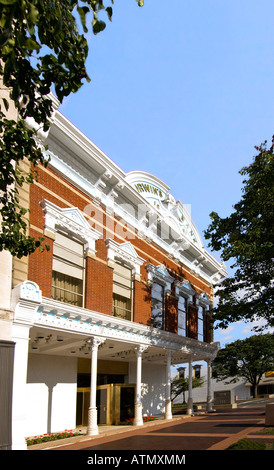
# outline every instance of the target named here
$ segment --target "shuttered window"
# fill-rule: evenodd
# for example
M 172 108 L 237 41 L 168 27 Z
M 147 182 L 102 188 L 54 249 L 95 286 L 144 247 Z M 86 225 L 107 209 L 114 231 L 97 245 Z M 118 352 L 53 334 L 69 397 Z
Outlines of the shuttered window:
M 53 249 L 53 260 L 52 283 L 52 298 L 67 303 L 78 306 L 83 306 L 83 291 L 84 269 L 84 255 L 83 244 L 77 240 L 57 231 Z
M 113 275 L 113 315 L 131 321 L 132 301 L 132 270 L 123 265 L 115 262 L 115 265 Z

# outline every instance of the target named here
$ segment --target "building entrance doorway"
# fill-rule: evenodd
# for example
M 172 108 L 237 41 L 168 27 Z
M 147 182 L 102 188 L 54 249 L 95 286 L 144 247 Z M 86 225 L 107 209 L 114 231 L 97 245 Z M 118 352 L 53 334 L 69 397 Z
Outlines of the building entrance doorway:
M 124 385 L 120 387 L 120 416 L 119 420 L 121 421 L 125 421 L 125 420 L 134 418 L 134 413 L 135 391 L 135 386 L 133 386 L 129 385 L 129 386 Z
M 97 423 L 100 424 L 108 424 L 107 421 L 109 421 L 108 416 L 110 412 L 109 408 L 110 404 L 108 404 L 109 394 L 109 388 L 106 386 L 99 386 L 101 387 L 97 387 L 96 399 L 97 413 Z
M 133 384 L 108 384 L 104 385 L 97 386 L 96 400 L 97 412 L 97 422 L 101 425 L 116 425 L 123 421 L 134 417 L 135 385 Z M 88 412 L 90 401 L 90 388 L 88 387 L 77 388 L 76 424 L 78 426 L 88 426 Z

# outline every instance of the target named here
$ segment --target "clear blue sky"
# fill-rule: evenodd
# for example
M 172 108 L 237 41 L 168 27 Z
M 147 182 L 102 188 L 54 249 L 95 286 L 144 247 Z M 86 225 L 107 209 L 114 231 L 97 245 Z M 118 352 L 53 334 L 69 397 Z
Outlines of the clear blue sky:
M 270 143 L 274 130 L 274 0 L 145 0 L 144 8 L 139 8 L 135 0 L 116 0 L 113 9 L 113 21 L 97 36 L 89 35 L 89 54 L 87 69 L 92 83 L 85 83 L 81 90 L 67 98 L 59 110 L 117 164 L 125 171 L 142 170 L 152 173 L 169 185 L 171 194 L 186 204 L 191 204 L 191 215 L 201 235 L 210 223 L 209 213 L 214 210 L 224 217 L 232 212 L 232 206 L 241 198 L 242 178 L 238 172 L 244 166 L 249 164 L 256 153 L 254 147 L 266 140 Z M 224 332 L 216 332 L 215 339 L 224 344 L 251 333 L 243 331 L 246 325 L 236 324 Z

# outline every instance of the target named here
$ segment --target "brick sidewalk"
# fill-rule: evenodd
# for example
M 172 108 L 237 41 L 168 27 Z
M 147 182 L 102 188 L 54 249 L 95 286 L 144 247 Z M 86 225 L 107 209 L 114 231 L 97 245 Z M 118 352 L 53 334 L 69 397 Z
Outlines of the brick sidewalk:
M 181 450 L 224 450 L 235 442 L 247 436 L 254 437 L 254 433 L 263 427 L 265 420 L 264 411 L 261 407 L 260 409 L 246 409 L 218 410 L 218 412 L 191 417 L 177 417 L 172 420 L 159 420 L 149 423 L 137 428 L 118 429 L 114 426 L 110 431 L 102 435 L 92 437 L 86 436 L 82 436 L 70 438 L 69 442 L 57 442 L 47 443 L 28 450 L 36 450 L 40 449 L 49 450 L 87 450 L 91 451 L 118 450 L 162 450 Z M 268 439 L 274 441 L 274 436 L 267 436 Z M 258 439 L 263 438 L 260 435 Z

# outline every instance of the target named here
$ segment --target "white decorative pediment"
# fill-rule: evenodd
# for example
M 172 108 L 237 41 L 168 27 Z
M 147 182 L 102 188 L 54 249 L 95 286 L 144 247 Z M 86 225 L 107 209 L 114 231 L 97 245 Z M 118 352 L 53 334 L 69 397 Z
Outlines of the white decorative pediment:
M 202 292 L 201 294 L 200 292 L 199 299 L 199 304 L 203 306 L 209 306 L 211 303 L 210 299 L 206 292 Z
M 157 212 L 160 216 L 159 221 L 170 227 L 171 231 L 171 238 L 169 233 L 169 239 L 173 239 L 179 242 L 182 241 L 188 240 L 197 247 L 203 249 L 203 244 L 197 229 L 192 221 L 190 213 L 191 209 L 191 206 L 182 204 L 181 201 L 176 201 L 172 194 L 169 191 L 170 188 L 162 181 L 153 175 L 140 171 L 131 171 L 126 176 L 126 180 Z
M 190 282 L 191 281 L 186 280 L 182 281 L 175 281 L 175 292 L 178 297 L 181 294 L 192 297 L 192 296 L 196 294 L 196 292 L 193 288 Z
M 45 221 L 44 230 L 46 235 L 55 238 L 55 232 L 59 229 L 61 229 L 69 234 L 71 234 L 83 242 L 86 246 L 87 254 L 96 254 L 95 245 L 95 241 L 99 239 L 102 236 L 100 232 L 91 227 L 80 211 L 77 207 L 69 208 L 61 208 L 49 201 L 43 199 L 41 205 L 45 214 Z
M 138 255 L 132 244 L 130 242 L 126 242 L 119 244 L 113 240 L 109 239 L 105 241 L 108 251 L 108 262 L 122 261 L 124 263 L 132 269 L 136 275 L 140 276 L 140 267 L 144 262 L 145 260 L 138 256 Z
M 161 265 L 155 266 L 150 263 L 146 267 L 146 268 L 148 272 L 148 280 L 151 284 L 154 281 L 160 281 L 160 283 L 164 284 L 167 290 L 170 291 L 172 282 L 174 282 L 174 278 L 170 275 L 165 265 Z

